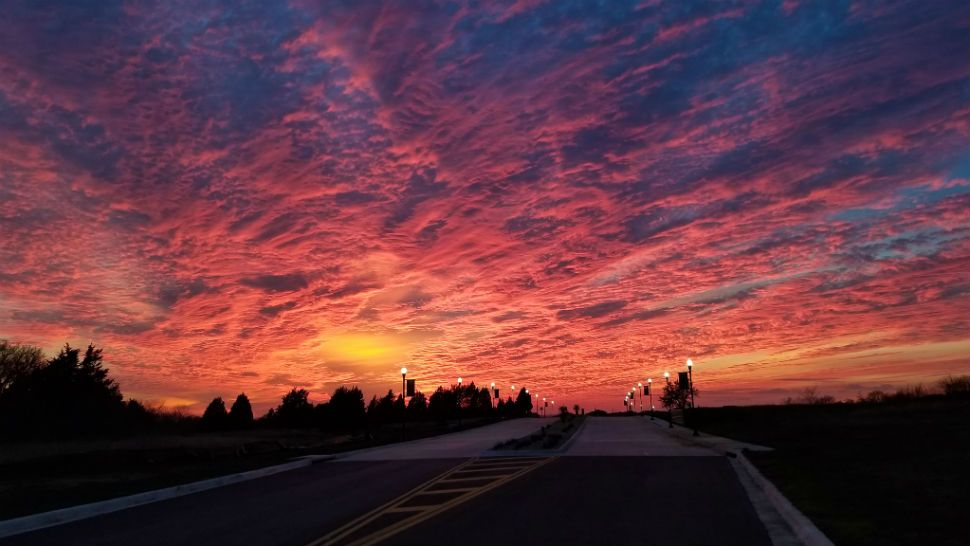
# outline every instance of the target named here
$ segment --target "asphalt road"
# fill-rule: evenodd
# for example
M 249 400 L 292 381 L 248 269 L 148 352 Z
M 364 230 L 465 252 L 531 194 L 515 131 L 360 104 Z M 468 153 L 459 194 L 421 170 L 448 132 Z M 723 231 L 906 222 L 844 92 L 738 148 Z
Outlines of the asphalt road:
M 519 420 L 456 434 L 359 452 L 345 458 L 255 480 L 0 540 L 1 544 L 144 545 L 305 545 L 344 527 L 353 528 L 359 517 L 398 498 L 395 509 L 384 507 L 373 513 L 392 518 L 403 529 L 386 537 L 380 544 L 488 544 L 569 545 L 573 544 L 770 545 L 770 541 L 725 457 L 669 433 L 644 418 L 590 418 L 563 456 L 519 460 L 473 459 L 500 440 L 530 432 L 541 424 L 535 420 Z M 348 540 L 378 536 L 366 526 L 360 527 Z M 403 494 L 419 486 L 428 490 L 412 498 Z

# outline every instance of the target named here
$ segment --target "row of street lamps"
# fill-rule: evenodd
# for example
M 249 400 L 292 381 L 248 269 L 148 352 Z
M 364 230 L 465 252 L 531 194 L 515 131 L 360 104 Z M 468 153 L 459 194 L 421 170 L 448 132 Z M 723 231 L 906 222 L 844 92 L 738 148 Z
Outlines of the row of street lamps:
M 650 409 L 650 419 L 654 421 L 654 412 L 655 408 L 652 402 L 652 378 L 647 378 L 647 383 L 644 389 L 643 382 L 638 382 L 630 391 L 625 394 L 624 401 L 624 405 L 629 411 L 633 411 L 633 406 L 638 398 L 639 406 L 639 413 L 643 413 L 643 395 L 645 390 L 649 398 L 648 401 Z M 692 375 L 692 369 L 694 364 L 691 358 L 688 358 L 686 362 L 687 372 L 687 387 L 690 398 L 690 406 L 691 412 L 695 408 L 694 393 Z M 696 425 L 696 421 L 692 412 L 693 434 L 698 437 L 699 434 Z M 668 419 L 669 427 L 673 429 L 672 416 L 672 411 L 668 406 Z M 670 373 L 664 370 L 663 376 L 667 385 L 670 381 Z
M 400 369 L 402 377 L 402 397 L 406 398 L 408 396 L 407 381 L 406 377 L 408 370 L 405 366 Z M 495 382 L 491 382 L 490 386 L 491 390 L 493 406 L 496 405 L 499 398 Z M 538 393 L 529 394 L 529 389 L 525 388 L 525 392 L 530 398 L 534 397 L 535 401 L 535 409 L 537 414 L 540 413 L 539 398 Z M 542 416 L 546 414 L 545 408 L 556 403 L 551 400 L 547 401 L 545 397 L 542 398 L 543 405 L 541 409 Z M 457 379 L 457 383 L 460 389 L 463 380 L 460 375 Z M 515 393 L 515 385 L 511 385 L 510 392 Z M 460 424 L 460 412 L 459 410 L 459 426 Z M 460 397 L 458 402 L 460 405 Z

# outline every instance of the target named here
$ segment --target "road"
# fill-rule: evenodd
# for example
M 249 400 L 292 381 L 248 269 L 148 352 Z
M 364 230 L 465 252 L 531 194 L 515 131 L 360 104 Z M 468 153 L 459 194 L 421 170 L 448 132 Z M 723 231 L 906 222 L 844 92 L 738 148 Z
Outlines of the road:
M 340 459 L 255 480 L 12 537 L 1 544 L 148 545 L 190 544 L 195 545 L 265 544 L 303 546 L 309 544 L 488 544 L 571 544 L 770 545 L 770 541 L 725 456 L 692 443 L 641 417 L 590 418 L 566 451 L 556 456 L 482 457 L 496 442 L 531 432 L 541 424 L 536 420 L 515 420 L 451 435 L 361 451 Z

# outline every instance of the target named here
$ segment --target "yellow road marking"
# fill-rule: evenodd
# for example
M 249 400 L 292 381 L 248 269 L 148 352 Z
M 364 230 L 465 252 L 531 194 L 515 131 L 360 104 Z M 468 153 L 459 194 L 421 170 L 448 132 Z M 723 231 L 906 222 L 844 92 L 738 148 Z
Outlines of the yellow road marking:
M 492 476 L 481 476 L 470 478 L 450 478 L 450 476 L 463 472 L 470 466 L 476 463 L 475 458 L 465 462 L 395 499 L 312 542 L 307 546 L 328 546 L 340 543 L 349 536 L 375 521 L 384 514 L 408 513 L 413 515 L 350 542 L 346 546 L 369 546 L 377 543 L 449 509 L 468 501 L 509 482 L 558 458 L 552 457 L 543 459 L 533 459 L 533 464 L 520 468 L 515 473 Z M 417 497 L 440 493 L 459 493 L 456 497 L 435 505 L 401 506 L 406 502 Z M 494 480 L 477 487 L 436 490 L 429 489 L 437 484 L 472 480 Z
M 424 495 L 444 493 L 451 493 L 468 492 L 473 491 L 477 488 L 470 487 L 472 488 L 460 488 L 438 489 L 431 489 L 423 491 L 416 495 Z
M 344 526 L 335 530 L 320 538 L 308 544 L 307 546 L 319 546 L 325 544 L 331 543 L 349 534 L 358 528 L 362 527 L 376 519 L 386 510 L 412 497 L 432 483 L 434 483 L 458 471 L 474 462 L 474 459 L 470 459 L 448 470 L 427 482 L 417 486 L 397 499 L 392 500 L 366 514 Z

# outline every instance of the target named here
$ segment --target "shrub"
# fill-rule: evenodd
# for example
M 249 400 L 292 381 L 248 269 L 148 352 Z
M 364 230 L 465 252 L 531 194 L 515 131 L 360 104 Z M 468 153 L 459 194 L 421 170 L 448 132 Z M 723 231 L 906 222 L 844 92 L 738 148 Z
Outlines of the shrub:
M 952 377 L 954 376 L 949 376 L 939 381 L 939 384 L 942 389 L 945 396 L 950 397 L 966 398 L 970 396 L 970 376 L 966 375 Z

